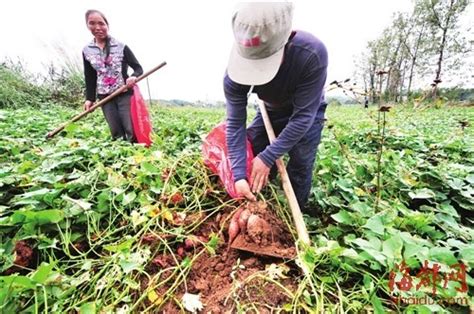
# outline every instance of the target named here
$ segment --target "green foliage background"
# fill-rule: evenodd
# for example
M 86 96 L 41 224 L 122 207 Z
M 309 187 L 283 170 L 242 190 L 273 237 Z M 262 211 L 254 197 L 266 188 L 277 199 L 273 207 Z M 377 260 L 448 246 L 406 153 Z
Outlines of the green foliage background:
M 227 206 L 236 206 L 203 164 L 200 149 L 203 137 L 224 118 L 224 109 L 171 108 L 154 105 L 151 109 L 154 131 L 154 143 L 149 149 L 119 141 L 110 141 L 107 126 L 99 110 L 73 125 L 51 140 L 45 138 L 46 133 L 74 115 L 78 110 L 53 104 L 63 103 L 62 96 L 52 99 L 47 88 L 30 83 L 4 66 L 0 73 L 9 83 L 0 86 L 3 104 L 0 114 L 0 245 L 0 309 L 4 312 L 104 312 L 156 310 L 167 301 L 179 302 L 172 297 L 184 279 L 195 258 L 187 258 L 174 268 L 176 285 L 170 287 L 160 304 L 150 304 L 152 292 L 161 287 L 160 273 L 150 273 L 147 265 L 156 254 L 173 254 L 177 245 L 203 222 L 183 227 L 170 224 L 169 215 L 202 213 L 208 218 Z M 406 292 L 389 287 L 390 273 L 399 281 L 401 273 L 395 271 L 402 261 L 409 266 L 415 285 L 421 281 L 416 276 L 425 261 L 441 266 L 440 276 L 447 276 L 455 263 L 463 263 L 470 272 L 474 264 L 474 236 L 472 214 L 474 207 L 474 113 L 473 107 L 434 106 L 415 109 L 407 105 L 396 105 L 385 117 L 387 121 L 383 141 L 377 108 L 364 109 L 359 106 L 334 106 L 328 108 L 327 121 L 318 155 L 309 205 L 318 212 L 317 218 L 305 217 L 314 245 L 301 251 L 300 262 L 311 270 L 310 275 L 298 275 L 299 288 L 284 309 L 288 311 L 383 312 L 429 313 L 433 312 L 468 313 L 473 303 L 474 280 L 467 273 L 468 292 L 460 293 L 460 282 L 452 281 L 444 288 L 443 282 L 437 282 L 438 294 L 432 295 L 430 286 Z M 14 245 L 19 241 L 24 241 L 35 250 L 34 264 L 10 274 L 5 273 L 15 261 Z M 281 216 L 292 226 L 283 192 L 276 181 L 259 196 L 275 205 Z M 395 304 L 390 297 L 431 297 L 437 302 L 427 305 Z M 142 244 L 142 236 L 149 233 L 173 236 L 152 249 Z M 161 200 L 177 192 L 182 193 L 185 201 L 181 204 L 171 204 Z M 214 253 L 219 241 L 217 234 L 201 251 Z M 447 298 L 456 298 L 457 304 L 446 304 Z M 148 286 L 141 287 L 142 278 L 148 278 Z M 382 176 L 380 186 L 376 182 L 377 172 Z M 239 304 L 241 309 L 251 309 L 249 304 Z M 378 157 L 383 142 L 379 172 Z

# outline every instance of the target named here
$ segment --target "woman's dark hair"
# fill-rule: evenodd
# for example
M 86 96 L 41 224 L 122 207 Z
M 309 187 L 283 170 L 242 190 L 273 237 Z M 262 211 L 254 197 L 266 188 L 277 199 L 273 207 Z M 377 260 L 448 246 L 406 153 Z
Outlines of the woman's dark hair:
M 91 9 L 92 10 L 87 10 L 85 14 L 85 19 L 87 24 L 88 18 L 91 14 L 96 13 L 100 15 L 104 20 L 107 25 L 109 25 L 108 21 L 104 14 L 101 12 L 97 10 Z
M 98 10 L 92 9 L 86 11 L 85 16 L 86 23 L 87 25 L 88 18 L 90 15 L 95 13 L 101 16 L 107 25 L 108 27 L 109 25 L 108 21 L 107 19 L 103 13 Z M 107 59 L 110 53 L 110 38 L 111 37 L 107 36 L 105 47 L 106 53 L 106 59 Z

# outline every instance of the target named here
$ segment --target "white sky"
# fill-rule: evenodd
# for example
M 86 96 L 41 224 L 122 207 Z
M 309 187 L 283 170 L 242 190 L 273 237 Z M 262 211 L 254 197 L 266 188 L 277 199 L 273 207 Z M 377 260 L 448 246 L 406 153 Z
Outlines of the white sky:
M 110 34 L 130 47 L 142 65 L 145 71 L 165 60 L 168 64 L 150 77 L 151 93 L 153 98 L 191 100 L 223 100 L 222 80 L 233 39 L 230 21 L 236 1 L 158 1 L 88 0 L 78 1 L 42 0 L 15 0 L 3 2 L 0 14 L 0 25 L 2 41 L 0 48 L 0 60 L 6 56 L 23 59 L 30 70 L 38 72 L 44 69 L 44 65 L 52 60 L 62 61 L 56 46 L 62 46 L 68 56 L 80 60 L 82 47 L 93 38 L 85 26 L 84 14 L 87 9 L 99 9 L 106 15 L 110 25 Z M 367 42 L 375 38 L 390 24 L 392 15 L 396 11 L 410 11 L 412 4 L 410 0 L 309 0 L 305 1 L 295 1 L 294 28 L 309 31 L 318 37 L 326 44 L 329 54 L 328 82 L 344 79 L 351 76 L 354 70 L 353 60 L 365 47 Z M 140 83 L 144 96 L 148 97 L 145 83 Z

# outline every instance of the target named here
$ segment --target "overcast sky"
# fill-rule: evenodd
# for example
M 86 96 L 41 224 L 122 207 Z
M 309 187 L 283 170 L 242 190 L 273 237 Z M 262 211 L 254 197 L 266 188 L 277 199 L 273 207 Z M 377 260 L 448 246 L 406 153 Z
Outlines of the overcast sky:
M 100 9 L 106 16 L 110 25 L 110 34 L 130 47 L 146 71 L 164 60 L 169 64 L 150 77 L 152 98 L 194 100 L 223 100 L 222 80 L 233 39 L 230 20 L 236 1 L 157 1 L 87 0 L 83 1 L 45 0 L 14 0 L 3 2 L 0 14 L 0 25 L 2 41 L 0 48 L 0 58 L 17 56 L 24 60 L 31 71 L 39 71 L 51 60 L 61 61 L 65 58 L 59 54 L 57 47 L 61 47 L 69 57 L 80 60 L 82 47 L 93 38 L 85 24 L 84 14 L 87 9 Z M 365 47 L 368 41 L 377 37 L 390 24 L 392 15 L 396 11 L 410 11 L 412 4 L 410 0 L 310 0 L 306 1 L 293 1 L 295 7 L 293 28 L 311 32 L 326 44 L 329 54 L 328 82 L 345 79 L 353 73 L 353 60 Z M 142 89 L 146 94 L 146 84 L 140 83 Z

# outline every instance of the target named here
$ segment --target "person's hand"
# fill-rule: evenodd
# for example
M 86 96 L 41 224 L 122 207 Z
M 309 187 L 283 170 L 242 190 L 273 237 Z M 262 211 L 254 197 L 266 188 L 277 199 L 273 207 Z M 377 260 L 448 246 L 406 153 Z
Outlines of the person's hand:
M 259 193 L 262 188 L 266 185 L 268 184 L 268 180 L 270 171 L 270 169 L 258 156 L 253 159 L 252 163 L 251 180 L 250 178 L 251 184 L 251 191 L 254 193 Z
M 93 104 L 93 102 L 89 100 L 86 100 L 83 106 L 84 111 L 89 111 L 90 108 Z
M 133 76 L 131 76 L 127 78 L 126 83 L 127 87 L 130 88 L 131 88 L 136 84 L 137 78 Z
M 235 182 L 235 189 L 238 195 L 242 196 L 251 201 L 256 201 L 256 199 L 255 195 L 251 193 L 250 187 L 247 181 L 248 180 L 242 179 Z

